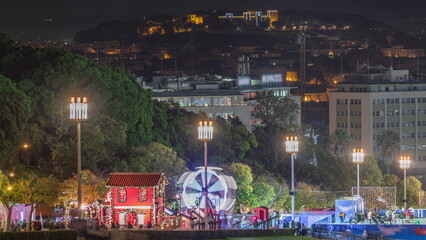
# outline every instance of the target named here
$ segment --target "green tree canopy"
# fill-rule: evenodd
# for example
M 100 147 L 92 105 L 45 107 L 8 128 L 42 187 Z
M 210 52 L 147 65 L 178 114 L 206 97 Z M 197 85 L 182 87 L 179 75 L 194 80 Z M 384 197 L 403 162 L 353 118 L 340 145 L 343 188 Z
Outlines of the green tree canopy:
M 6 230 L 10 230 L 11 217 L 12 211 L 11 211 L 14 204 L 14 203 L 19 202 L 21 201 L 20 196 L 18 193 L 17 195 L 15 191 L 13 191 L 13 190 L 15 186 L 11 183 L 6 175 L 5 176 L 1 170 L 0 171 L 0 204 L 3 204 L 5 208 L 7 208 L 8 211 L 6 223 Z
M 381 170 L 378 165 L 377 161 L 372 156 L 368 156 L 364 158 L 364 163 L 360 164 L 360 176 L 361 186 L 369 186 L 374 187 L 381 186 L 383 181 L 382 176 L 383 175 Z
M 82 124 L 82 141 L 83 167 L 99 173 L 107 172 L 114 168 L 115 163 L 125 158 L 126 148 L 142 146 L 151 142 L 153 109 L 149 91 L 143 89 L 136 82 L 122 67 L 113 67 L 101 64 L 80 56 L 63 51 L 22 47 L 11 42 L 6 36 L 0 35 L 0 73 L 11 79 L 0 76 L 0 96 L 4 98 L 0 107 L 1 112 L 0 121 L 5 128 L 0 129 L 0 156 L 9 155 L 14 152 L 13 148 L 20 145 L 20 140 L 24 138 L 30 142 L 31 150 L 23 163 L 30 167 L 36 166 L 48 173 L 55 173 L 62 179 L 68 177 L 75 169 L 75 164 L 68 159 L 75 159 L 75 123 L 69 119 L 69 100 L 71 96 L 87 96 L 89 101 L 89 120 Z
M 256 103 L 253 104 L 253 110 L 252 115 L 254 119 L 258 119 L 261 123 L 255 128 L 254 133 L 259 144 L 258 149 L 256 153 L 257 161 L 261 162 L 269 168 L 282 170 L 282 165 L 284 158 L 284 138 L 286 134 L 293 133 L 298 130 L 296 118 L 299 108 L 298 104 L 293 100 L 287 97 L 276 97 L 272 91 L 265 91 L 258 94 L 256 99 Z
M 349 145 L 350 144 L 352 140 L 350 136 L 348 134 L 346 130 L 342 129 L 337 129 L 332 133 L 329 138 L 330 146 L 332 154 L 337 158 L 344 160 L 348 159 L 347 158 L 348 151 Z
M 0 75 L 0 126 L 2 126 L 0 129 L 0 158 L 2 159 L 11 158 L 15 151 L 20 148 L 24 134 L 23 133 L 30 115 L 30 99 L 12 83 L 10 79 Z M 2 161 L 3 167 L 6 161 Z M 8 164 L 12 164 L 9 160 Z
M 295 209 L 298 210 L 302 210 L 306 208 L 330 207 L 332 207 L 334 203 L 334 195 L 327 195 L 327 193 L 321 191 L 318 186 L 308 184 L 303 182 L 299 182 L 296 186 Z M 287 205 L 287 209 L 291 209 L 290 204 L 292 203 L 288 201 Z
M 376 145 L 381 148 L 380 154 L 381 160 L 385 163 L 386 167 L 386 173 L 390 175 L 390 167 L 394 161 L 396 152 L 399 148 L 400 144 L 400 141 L 399 134 L 391 130 L 385 130 L 382 135 L 378 136 L 378 138 L 376 142 Z
M 98 177 L 88 170 L 82 170 L 82 204 L 88 204 L 93 203 L 100 199 L 103 200 L 108 190 L 105 186 L 106 184 L 106 180 L 102 178 Z M 60 187 L 61 191 L 61 194 L 58 199 L 63 205 L 67 208 L 77 207 L 78 197 L 78 179 L 75 173 L 71 178 L 67 179 L 62 182 Z
M 251 206 L 250 205 L 252 200 L 253 188 L 252 186 L 253 178 L 251 171 L 251 169 L 248 165 L 241 163 L 232 163 L 227 169 L 234 178 L 237 185 L 237 195 L 236 206 L 241 208 L 240 204 L 241 205 L 245 207 Z
M 413 176 L 408 176 L 407 179 L 407 207 L 411 207 L 415 208 L 420 207 L 419 204 L 419 192 L 422 191 L 422 185 L 420 181 L 416 178 Z M 397 197 L 397 205 L 401 207 L 405 206 L 404 205 L 403 201 L 404 195 L 404 180 L 395 175 L 391 174 L 388 174 L 383 176 L 383 186 L 396 187 L 397 189 L 396 195 Z
M 269 207 L 270 203 L 273 199 L 275 194 L 274 189 L 274 187 L 267 183 L 263 181 L 255 181 L 252 185 L 253 191 L 252 195 L 253 195 L 251 203 L 251 206 L 254 207 L 266 206 Z

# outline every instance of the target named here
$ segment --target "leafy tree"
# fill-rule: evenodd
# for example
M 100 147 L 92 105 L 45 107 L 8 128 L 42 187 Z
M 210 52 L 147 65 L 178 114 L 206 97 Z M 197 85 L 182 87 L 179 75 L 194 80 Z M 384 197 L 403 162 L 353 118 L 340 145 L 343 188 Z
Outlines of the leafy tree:
M 351 181 L 354 175 L 350 172 L 352 165 L 348 163 L 339 160 L 328 151 L 329 147 L 329 143 L 323 138 L 319 138 L 318 144 L 314 144 L 313 137 L 303 137 L 300 142 L 299 151 L 295 164 L 295 175 L 298 181 L 301 181 L 310 184 L 314 184 L 318 186 L 323 190 L 336 190 L 340 191 L 349 189 L 353 184 Z M 316 165 L 312 164 L 312 160 L 314 156 L 315 151 Z
M 75 142 L 71 138 L 75 136 L 75 125 L 68 117 L 68 105 L 69 97 L 83 95 L 87 96 L 89 100 L 89 121 L 82 126 L 86 129 L 82 135 L 84 161 L 83 166 L 100 173 L 111 170 L 117 162 L 125 158 L 123 151 L 129 146 L 139 146 L 147 144 L 151 141 L 152 119 L 152 103 L 149 92 L 141 88 L 122 67 L 112 67 L 96 63 L 86 58 L 63 51 L 22 47 L 13 43 L 2 35 L 0 39 L 0 72 L 13 80 L 17 87 L 10 83 L 2 76 L 0 82 L 0 91 L 6 91 L 6 87 L 12 89 L 0 95 L 8 99 L 0 107 L 3 113 L 9 113 L 8 108 L 13 106 L 13 110 L 17 113 L 14 117 L 17 122 L 10 122 L 10 115 L 4 114 L 0 117 L 1 121 L 8 121 L 9 132 L 20 130 L 6 141 L 0 141 L 0 154 L 9 154 L 10 146 L 17 146 L 16 142 L 23 137 L 31 143 L 32 149 L 24 163 L 28 166 L 37 166 L 47 172 L 56 174 L 61 178 L 69 177 L 75 164 L 68 159 L 73 159 L 75 152 L 74 148 Z M 2 134 L 5 129 L 0 129 L 0 138 L 7 133 Z M 85 144 L 89 139 L 92 144 Z M 3 150 L 3 145 L 8 148 Z M 123 146 L 123 137 L 125 141 Z
M 270 177 L 265 180 L 274 188 L 274 195 L 272 199 L 269 204 L 269 207 L 275 209 L 279 210 L 283 209 L 286 203 L 286 202 L 290 201 L 289 189 L 288 185 L 284 182 L 284 180 L 279 181 L 277 178 Z
M 126 125 L 122 122 L 114 119 L 108 116 L 99 114 L 94 116 L 91 120 L 83 124 L 82 127 L 85 134 L 82 134 L 83 160 L 83 168 L 87 169 L 94 172 L 107 172 L 111 170 L 114 163 L 124 151 L 126 144 Z M 76 131 L 72 131 L 73 143 L 77 141 L 75 136 Z M 72 153 L 75 154 L 75 149 Z
M 270 203 L 273 199 L 275 194 L 274 191 L 274 187 L 265 182 L 261 181 L 255 181 L 252 185 L 253 190 L 251 204 L 250 204 L 252 207 L 267 206 L 269 207 Z
M 48 99 L 45 95 L 38 95 L 36 103 L 41 103 L 41 106 L 48 104 L 52 105 L 52 109 L 62 103 L 66 103 L 70 96 L 74 95 L 87 95 L 91 105 L 97 111 L 91 114 L 102 113 L 107 115 L 126 124 L 128 136 L 127 140 L 130 145 L 137 146 L 149 142 L 151 138 L 151 134 L 150 130 L 152 125 L 152 106 L 149 92 L 144 90 L 138 85 L 134 79 L 129 78 L 127 73 L 121 68 L 114 68 L 104 65 L 98 65 L 92 61 L 76 55 L 68 54 L 65 53 L 49 62 L 35 69 L 31 76 L 31 81 L 42 87 L 48 91 L 54 91 L 56 94 L 50 94 Z M 50 109 L 42 109 L 42 113 Z M 41 96 L 45 97 L 40 100 Z M 44 116 L 52 116 L 47 114 Z
M 274 95 L 273 91 L 265 91 L 257 94 L 256 102 L 253 107 L 253 112 L 252 114 L 254 118 L 259 119 L 262 123 L 257 127 L 263 128 L 269 132 L 286 129 L 291 130 L 297 130 L 296 115 L 298 112 L 299 108 L 297 104 L 291 99 L 287 97 L 281 98 Z
M 186 161 L 186 165 L 190 168 L 198 167 L 203 164 L 203 143 L 197 140 L 197 129 L 196 131 L 197 122 L 202 119 L 208 119 L 204 113 L 198 114 L 181 109 L 178 104 L 171 101 L 169 105 L 160 101 L 153 104 L 158 113 L 154 118 L 154 137 L 161 143 L 172 148 L 176 151 L 178 156 Z M 214 120 L 215 128 L 214 140 L 209 144 L 208 151 L 208 159 L 210 165 L 225 165 L 234 162 L 242 162 L 248 155 L 249 150 L 257 146 L 257 142 L 255 136 L 248 131 L 237 118 L 226 120 L 222 118 L 218 118 Z M 164 110 L 166 114 L 162 113 Z
M 169 182 L 169 185 L 166 189 L 166 195 L 173 196 L 177 193 L 178 189 L 177 182 L 179 178 L 184 172 L 188 171 L 185 161 L 177 155 L 177 153 L 171 148 L 156 142 L 152 142 L 148 146 L 133 148 L 129 151 L 127 160 L 123 160 L 115 167 L 114 171 L 133 172 L 160 172 L 164 173 Z
M 336 129 L 334 133 L 330 135 L 330 146 L 332 154 L 337 158 L 339 158 L 343 160 L 347 159 L 347 156 L 349 145 L 352 139 L 351 138 L 345 130 L 341 129 Z
M 153 115 L 153 133 L 152 140 L 159 143 L 163 144 L 167 146 L 170 146 L 170 135 L 168 131 L 169 129 L 169 117 L 167 113 L 170 107 L 170 105 L 164 102 L 161 102 L 157 100 L 153 100 L 153 110 L 156 114 Z
M 163 143 L 167 146 L 172 147 L 177 152 L 178 156 L 185 160 L 188 167 L 194 167 L 198 166 L 197 160 L 203 155 L 201 144 L 197 139 L 196 130 L 197 121 L 207 117 L 181 109 L 178 104 L 173 102 L 169 104 L 157 102 L 155 104 L 156 110 L 161 109 L 166 110 L 166 115 L 159 113 L 154 117 L 155 123 L 153 131 L 158 133 L 154 135 L 158 142 Z M 164 117 L 167 119 L 162 119 Z
M 407 207 L 415 207 L 413 208 L 419 207 L 418 204 L 418 200 L 419 192 L 422 191 L 422 185 L 420 181 L 416 178 L 413 176 L 408 176 L 406 180 L 407 180 Z M 392 174 L 388 174 L 383 176 L 383 184 L 384 186 L 395 187 L 397 188 L 397 205 L 401 206 L 401 207 L 405 204 L 403 203 L 404 193 L 404 181 L 397 176 Z
M 93 203 L 100 199 L 104 199 L 105 195 L 109 190 L 105 187 L 106 183 L 106 180 L 98 177 L 91 172 L 87 170 L 82 170 L 82 203 L 85 204 Z M 78 178 L 75 173 L 72 178 L 67 179 L 61 183 L 62 194 L 59 196 L 59 200 L 67 209 L 77 207 L 78 199 Z
M 361 185 L 366 186 L 374 186 L 374 187 L 383 185 L 382 184 L 382 172 L 378 165 L 377 161 L 375 160 L 373 156 L 368 156 L 364 158 L 364 162 L 360 166 L 361 170 L 360 171 L 360 177 Z
M 272 91 L 266 91 L 258 94 L 255 105 L 253 103 L 253 110 L 252 114 L 254 118 L 259 120 L 260 124 L 255 128 L 254 133 L 259 144 L 260 151 L 257 152 L 258 160 L 273 169 L 277 168 L 281 164 L 284 157 L 283 139 L 286 132 L 293 132 L 297 130 L 296 115 L 298 113 L 299 107 L 293 100 L 287 97 L 284 98 L 276 97 Z
M 30 205 L 30 210 L 28 219 L 27 230 L 28 232 L 30 229 L 32 220 L 32 215 L 36 206 L 44 203 L 51 206 L 55 204 L 60 192 L 59 183 L 53 176 L 45 177 L 40 177 L 35 174 L 30 172 L 26 174 L 22 177 L 16 180 L 16 181 L 13 185 L 13 194 L 16 198 L 20 200 L 19 203 L 24 203 Z
M 234 162 L 242 162 L 246 156 L 250 148 L 256 148 L 258 144 L 254 135 L 250 133 L 247 129 L 238 119 L 234 119 L 226 120 L 222 118 L 216 118 L 215 123 L 215 135 L 214 140 L 209 145 L 210 152 L 214 153 L 209 159 L 209 163 L 220 165 L 228 164 Z
M 15 192 L 12 184 L 6 176 L 0 171 L 0 202 L 4 205 L 8 212 L 7 216 L 6 225 L 6 230 L 9 231 L 11 230 L 11 224 L 10 226 L 11 221 L 12 209 L 14 205 L 15 202 L 19 202 L 21 200 L 17 197 L 19 197 Z
M 306 208 L 325 207 L 329 207 L 333 206 L 334 202 L 334 195 L 329 195 L 327 198 L 327 193 L 321 192 L 319 187 L 314 185 L 307 184 L 307 183 L 300 182 L 296 185 L 295 208 L 297 210 L 302 210 Z M 291 202 L 287 202 L 287 209 L 291 209 Z
M 250 206 L 250 204 L 252 200 L 253 188 L 252 184 L 253 178 L 251 171 L 251 169 L 248 165 L 241 163 L 232 163 L 227 169 L 234 178 L 237 186 L 238 187 L 236 193 L 237 197 L 236 202 L 236 206 L 240 206 L 240 210 L 241 210 L 241 206 L 245 206 L 246 207 Z
M 386 166 L 386 173 L 390 175 L 390 167 L 394 161 L 396 152 L 398 151 L 400 145 L 400 141 L 399 134 L 391 130 L 385 130 L 382 135 L 379 136 L 376 142 L 376 145 L 381 148 L 380 156 Z
M 404 185 L 403 180 L 402 180 L 397 176 L 393 174 L 387 174 L 383 176 L 383 186 L 390 187 L 396 187 L 396 203 L 398 206 L 402 206 L 403 204 L 403 195 L 404 197 L 403 188 Z
M 184 172 L 188 171 L 184 160 L 178 157 L 176 152 L 172 149 L 159 143 L 154 142 L 140 150 L 138 158 L 133 160 L 137 160 L 131 163 L 130 169 L 134 169 L 138 166 L 144 166 L 146 172 L 163 172 L 167 178 L 169 182 L 169 186 L 166 190 L 166 194 L 170 196 L 174 196 L 178 190 L 177 188 L 177 182 L 179 178 Z
M 0 128 L 0 158 L 4 159 L 8 158 L 10 159 L 17 147 L 15 146 L 20 146 L 26 124 L 30 114 L 30 101 L 26 95 L 21 91 L 7 78 L 1 75 L 0 76 L 0 124 L 3 128 Z M 11 162 L 7 163 L 11 165 Z
M 422 191 L 422 185 L 421 183 L 416 177 L 412 176 L 408 176 L 406 180 L 407 182 L 407 207 L 411 207 L 416 208 L 420 207 L 418 199 L 419 199 L 419 192 Z

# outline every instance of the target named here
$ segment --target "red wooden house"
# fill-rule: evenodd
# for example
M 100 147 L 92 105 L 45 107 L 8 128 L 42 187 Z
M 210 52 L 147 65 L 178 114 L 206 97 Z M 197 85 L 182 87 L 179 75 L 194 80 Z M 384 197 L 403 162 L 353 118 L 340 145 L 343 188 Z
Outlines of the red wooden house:
M 104 206 L 106 214 L 106 224 L 109 225 L 112 223 L 123 225 L 133 224 L 133 226 L 162 224 L 164 217 L 165 185 L 169 184 L 163 173 L 111 173 L 106 186 L 110 188 Z

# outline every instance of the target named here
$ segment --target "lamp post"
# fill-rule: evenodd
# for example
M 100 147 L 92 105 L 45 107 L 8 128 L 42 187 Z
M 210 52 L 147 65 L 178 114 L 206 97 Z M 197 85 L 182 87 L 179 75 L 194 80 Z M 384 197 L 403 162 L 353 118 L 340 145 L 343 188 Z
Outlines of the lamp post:
M 401 156 L 400 159 L 400 168 L 404 170 L 404 200 L 403 198 L 404 205 L 404 209 L 408 208 L 407 207 L 407 203 L 406 188 L 406 171 L 410 168 L 410 164 L 411 162 L 409 156 Z
M 362 148 L 360 149 L 353 149 L 352 158 L 353 156 L 353 164 L 354 162 L 357 166 L 357 196 L 360 196 L 360 181 L 359 174 L 360 164 L 364 162 L 364 153 Z
M 181 195 L 180 194 L 176 194 L 176 197 L 178 205 L 177 208 L 178 208 L 178 212 L 180 215 L 181 211 Z
M 70 104 L 70 119 L 75 121 L 77 124 L 77 164 L 78 186 L 78 217 L 83 219 L 83 212 L 81 208 L 82 206 L 82 190 L 81 162 L 81 122 L 87 119 L 87 111 L 88 107 L 87 102 L 87 97 L 71 97 Z
M 291 154 L 291 189 L 290 193 L 292 202 L 292 211 L 291 213 L 292 217 L 292 221 L 294 221 L 295 203 L 295 198 L 294 179 L 294 159 L 296 155 L 298 152 L 298 143 L 297 136 L 290 136 L 286 138 L 285 144 L 286 152 Z
M 207 142 L 212 140 L 213 138 L 213 122 L 210 120 L 205 120 L 203 121 L 199 121 L 198 128 L 198 140 L 204 142 L 204 160 L 205 178 L 203 190 L 203 194 L 205 199 L 205 229 L 207 230 L 209 229 L 208 220 L 208 191 L 207 187 L 208 185 L 207 180 L 208 182 L 207 175 Z

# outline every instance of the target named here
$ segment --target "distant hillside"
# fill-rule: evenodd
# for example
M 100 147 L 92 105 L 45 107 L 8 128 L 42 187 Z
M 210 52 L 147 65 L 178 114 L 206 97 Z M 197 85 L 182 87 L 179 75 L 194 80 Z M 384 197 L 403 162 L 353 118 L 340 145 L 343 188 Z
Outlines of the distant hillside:
M 196 11 L 196 13 L 202 15 L 205 23 L 197 25 L 186 22 L 186 16 L 172 17 L 173 16 L 158 15 L 143 19 L 130 19 L 126 21 L 111 21 L 101 23 L 94 28 L 84 31 L 78 31 L 74 38 L 75 42 L 88 42 L 118 40 L 123 44 L 130 43 L 136 43 L 141 38 L 146 39 L 155 38 L 159 35 L 167 34 L 168 38 L 176 32 L 180 33 L 188 30 L 200 32 L 215 32 L 219 31 L 238 32 L 254 32 L 252 31 L 262 32 L 268 25 L 264 23 L 263 25 L 258 27 L 250 26 L 249 23 L 241 19 L 229 21 L 229 20 L 218 19 L 218 12 L 210 12 Z M 333 25 L 340 27 L 348 25 L 352 27 L 348 34 L 356 36 L 363 32 L 374 29 L 380 29 L 380 31 L 388 31 L 391 27 L 383 23 L 365 17 L 360 15 L 335 13 L 316 14 L 309 11 L 287 10 L 283 10 L 279 12 L 280 20 L 273 24 L 278 30 L 284 26 L 303 25 L 315 26 L 328 25 Z M 153 30 L 157 32 L 152 33 Z M 240 41 L 247 41 L 243 39 Z
M 80 31 L 77 32 L 74 38 L 74 41 L 79 42 L 89 42 L 104 41 L 117 40 L 129 42 L 135 42 L 137 39 L 137 28 L 141 25 L 141 21 L 136 19 L 130 19 L 125 21 L 120 21 L 116 20 L 114 21 L 102 22 L 92 29 Z

